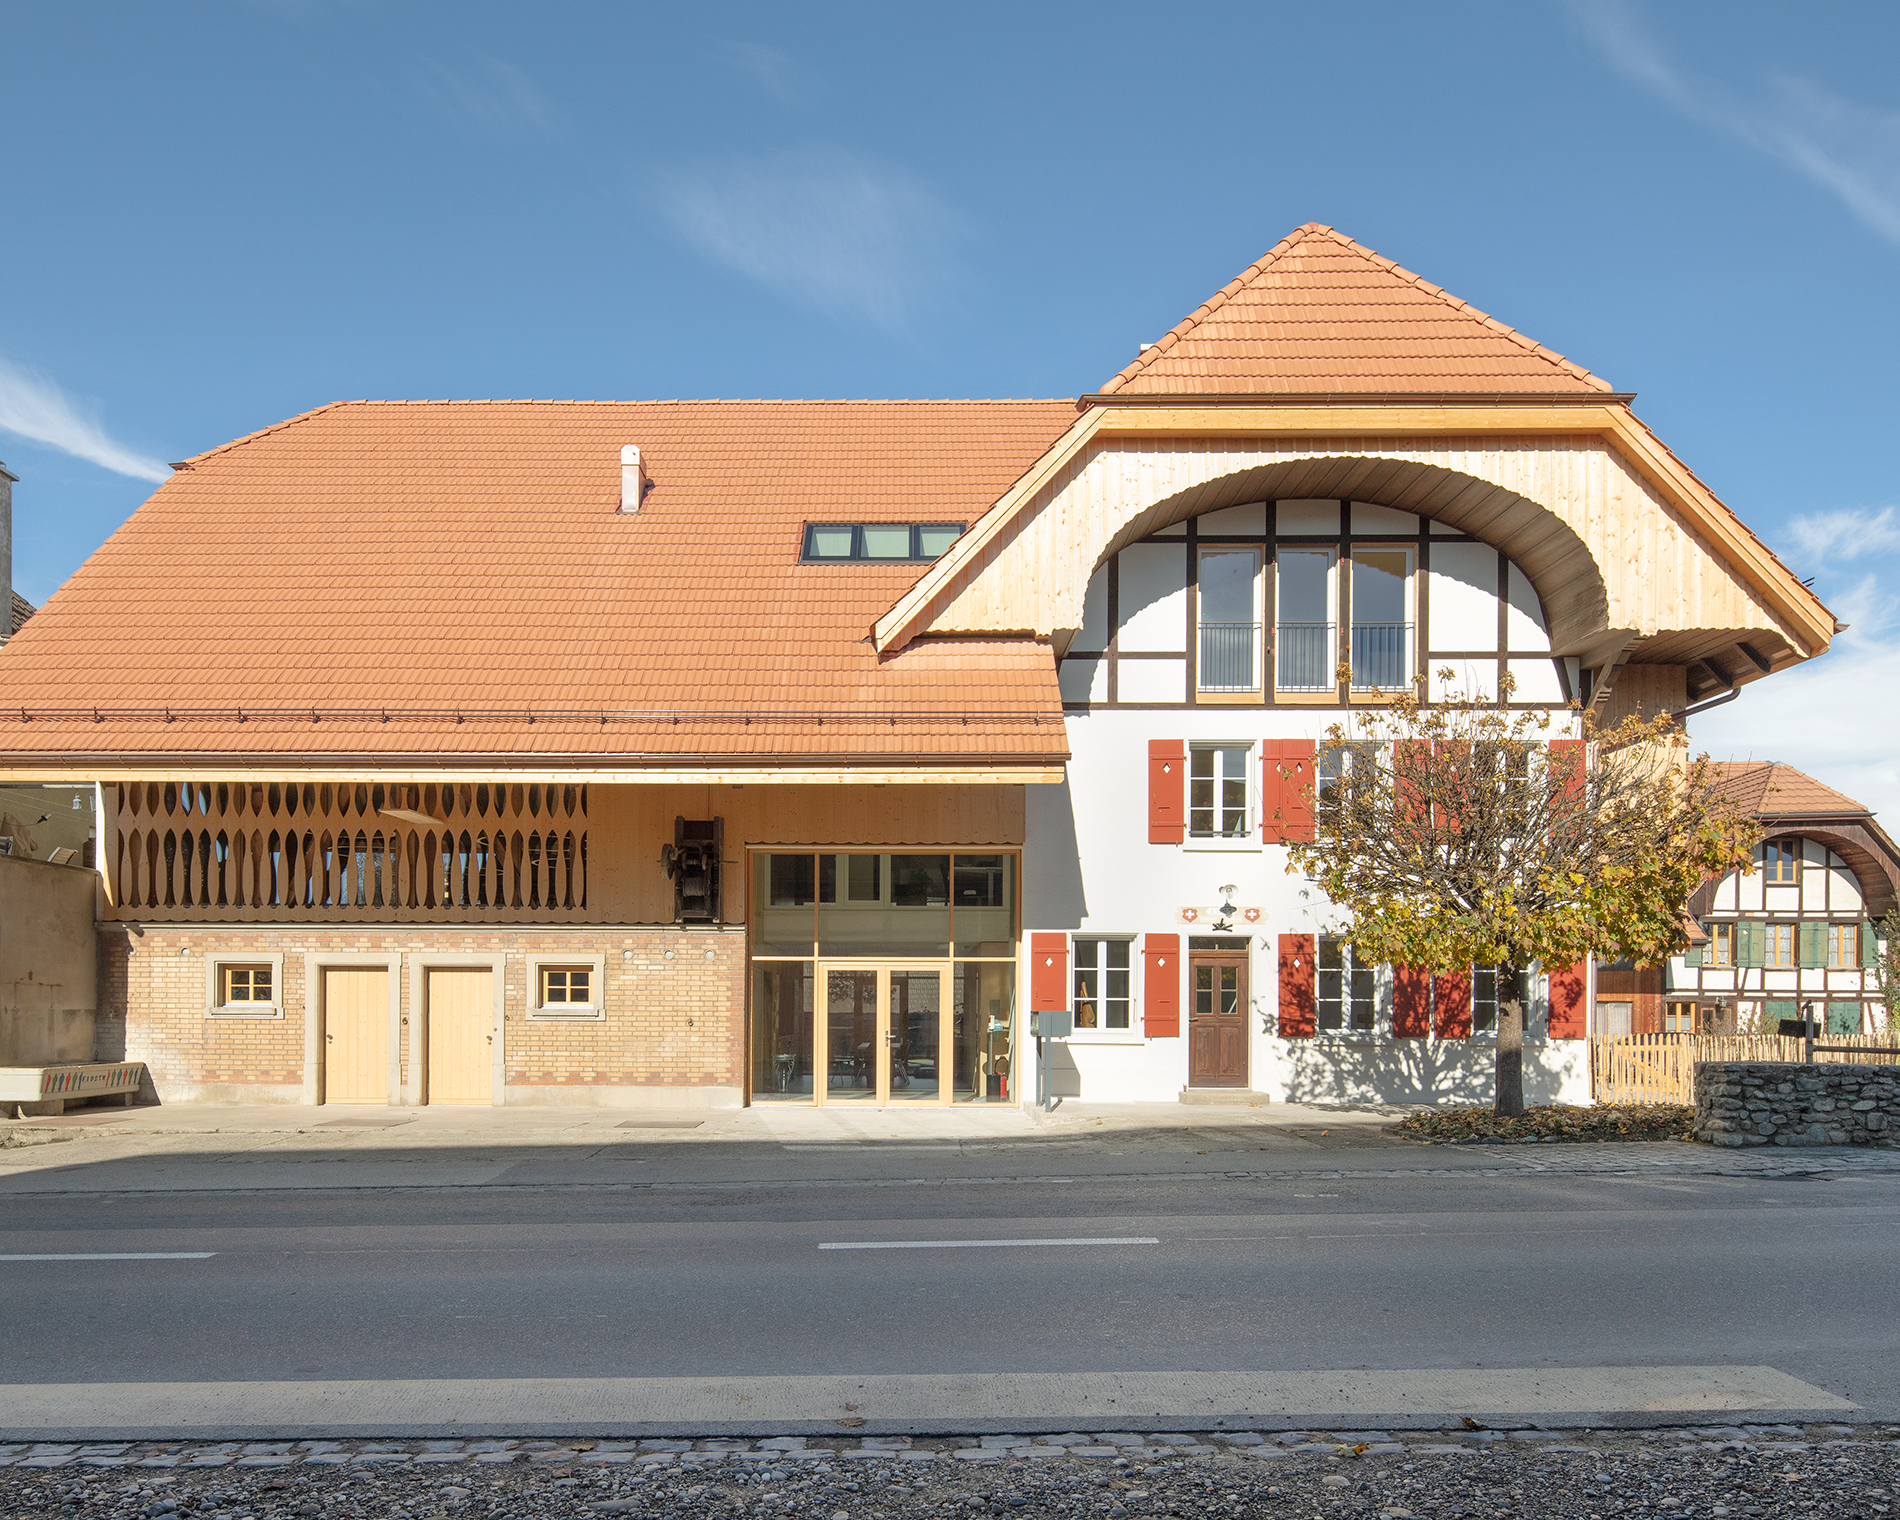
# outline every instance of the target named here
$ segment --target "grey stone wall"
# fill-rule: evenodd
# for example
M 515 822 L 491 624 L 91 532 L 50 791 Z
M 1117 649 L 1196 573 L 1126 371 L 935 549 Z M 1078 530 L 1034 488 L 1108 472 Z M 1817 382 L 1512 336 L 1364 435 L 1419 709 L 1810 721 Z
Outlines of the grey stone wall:
M 1749 1063 L 1697 1063 L 1694 1075 L 1695 1110 L 1694 1131 L 1697 1140 L 1731 1147 L 1769 1145 L 1785 1146 L 1900 1145 L 1900 1065 Z

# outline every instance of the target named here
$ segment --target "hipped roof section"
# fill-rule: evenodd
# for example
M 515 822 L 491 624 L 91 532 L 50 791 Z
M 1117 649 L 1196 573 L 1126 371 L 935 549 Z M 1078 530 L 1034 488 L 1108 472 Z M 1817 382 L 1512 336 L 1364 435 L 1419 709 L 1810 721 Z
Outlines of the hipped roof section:
M 188 460 L 0 652 L 0 752 L 15 756 L 356 756 L 552 762 L 564 755 L 658 761 L 1052 763 L 1068 753 L 1052 659 L 1030 640 L 925 641 L 898 658 L 879 657 L 866 636 L 874 620 L 918 578 L 918 564 L 799 564 L 805 521 L 975 521 L 1075 418 L 1073 402 L 465 402 L 339 402 Z M 622 445 L 637 444 L 651 487 L 638 514 L 620 512 Z
M 1479 394 L 1608 396 L 1609 383 L 1330 227 L 1312 222 L 1295 230 L 1102 387 L 1103 396 Z

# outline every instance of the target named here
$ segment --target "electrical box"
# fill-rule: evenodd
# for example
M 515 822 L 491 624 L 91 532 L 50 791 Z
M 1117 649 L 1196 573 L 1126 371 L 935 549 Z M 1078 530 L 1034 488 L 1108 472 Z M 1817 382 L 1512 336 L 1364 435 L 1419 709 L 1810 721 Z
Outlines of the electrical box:
M 681 924 L 716 924 L 722 922 L 723 819 L 691 820 L 676 816 L 674 843 L 666 862 L 675 887 L 675 922 Z
M 1035 1011 L 1031 1013 L 1031 1034 L 1040 1037 L 1067 1038 L 1073 1031 L 1073 1018 L 1070 1009 Z

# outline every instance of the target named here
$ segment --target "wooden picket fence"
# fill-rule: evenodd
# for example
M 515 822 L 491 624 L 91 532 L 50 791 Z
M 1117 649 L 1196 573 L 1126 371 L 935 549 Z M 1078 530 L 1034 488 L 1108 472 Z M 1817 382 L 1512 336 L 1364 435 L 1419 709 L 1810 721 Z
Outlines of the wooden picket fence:
M 1592 1097 L 1599 1102 L 1693 1104 L 1693 1073 L 1697 1062 L 1802 1062 L 1805 1044 L 1800 1039 L 1758 1035 L 1713 1036 L 1678 1033 L 1658 1033 L 1623 1036 L 1597 1036 L 1591 1043 Z M 1900 1042 L 1891 1036 L 1827 1037 L 1817 1043 L 1878 1047 L 1878 1053 L 1815 1053 L 1817 1062 L 1864 1064 L 1900 1064 Z

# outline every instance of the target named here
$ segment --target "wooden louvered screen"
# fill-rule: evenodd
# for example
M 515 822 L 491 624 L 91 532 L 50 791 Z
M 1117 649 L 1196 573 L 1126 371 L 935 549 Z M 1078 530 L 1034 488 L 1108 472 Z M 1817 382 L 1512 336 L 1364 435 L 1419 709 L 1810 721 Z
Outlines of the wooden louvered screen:
M 285 921 L 588 922 L 586 786 L 493 783 L 386 784 L 371 779 L 353 783 L 116 783 L 116 825 L 106 861 L 119 914 L 147 921 Z

